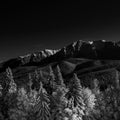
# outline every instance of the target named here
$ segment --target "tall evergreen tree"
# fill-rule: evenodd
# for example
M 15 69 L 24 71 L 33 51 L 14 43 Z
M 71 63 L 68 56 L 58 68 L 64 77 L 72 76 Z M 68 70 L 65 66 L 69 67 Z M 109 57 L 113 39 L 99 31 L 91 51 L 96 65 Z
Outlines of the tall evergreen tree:
M 36 120 L 50 120 L 51 117 L 50 112 L 49 104 L 50 102 L 47 92 L 43 87 L 43 85 L 41 81 L 40 83 L 40 87 L 38 95 L 38 98 L 36 104 L 34 108 L 35 114 L 36 112 L 36 118 L 37 116 Z
M 10 82 L 9 84 L 9 88 L 8 92 L 11 93 L 15 93 L 17 90 L 17 86 L 14 80 L 13 75 L 11 68 L 8 67 L 6 70 L 6 74 Z
M 49 80 L 50 86 L 53 90 L 57 87 L 55 81 L 55 76 L 53 70 L 51 66 L 49 66 Z
M 73 97 L 74 99 L 74 107 L 78 107 L 80 109 L 78 110 L 83 110 L 84 111 L 85 110 L 85 106 L 82 92 L 82 87 L 80 82 L 80 78 L 79 80 L 76 74 L 74 74 L 72 79 L 72 83 L 69 89 L 68 95 L 69 93 L 70 97 Z
M 57 69 L 56 78 L 56 82 L 58 86 L 65 86 L 63 77 L 62 76 L 62 75 L 59 65 L 57 65 Z
M 9 79 L 13 79 L 13 75 L 12 71 L 10 67 L 9 66 L 6 70 L 6 74 Z
M 48 79 L 45 79 L 43 73 L 43 71 L 42 70 L 38 70 L 39 80 L 38 80 L 40 84 L 40 80 L 43 84 L 47 84 L 48 83 Z
M 66 93 L 68 92 L 68 89 L 67 89 L 65 84 L 64 83 L 61 72 L 59 66 L 57 66 L 56 83 L 57 87 L 56 88 L 54 92 L 53 90 L 52 98 L 53 96 L 52 111 L 52 119 L 55 120 L 63 120 L 64 116 L 65 118 L 64 109 L 67 107 L 68 101 L 66 97 Z

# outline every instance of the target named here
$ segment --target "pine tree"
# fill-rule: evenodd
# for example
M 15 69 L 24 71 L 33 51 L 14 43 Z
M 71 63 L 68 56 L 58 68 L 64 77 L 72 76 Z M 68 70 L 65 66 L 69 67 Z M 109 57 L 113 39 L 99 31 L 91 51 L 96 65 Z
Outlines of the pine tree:
M 56 77 L 57 75 L 56 80 L 57 85 L 62 87 L 63 86 L 64 87 L 65 86 L 64 82 L 61 71 L 59 65 L 57 65 L 57 70 Z
M 47 92 L 43 87 L 43 85 L 41 81 L 40 83 L 40 87 L 38 95 L 38 97 L 35 107 L 34 108 L 34 112 L 38 115 L 36 117 L 38 118 L 35 120 L 50 120 L 51 114 L 50 116 L 50 111 L 49 104 L 50 102 Z
M 13 75 L 11 68 L 8 67 L 6 70 L 6 72 L 7 76 L 10 81 L 9 86 L 9 91 L 7 92 L 11 93 L 15 93 L 17 90 L 17 86 L 14 80 Z
M 40 83 L 40 80 L 43 84 L 47 84 L 48 83 L 48 79 L 45 79 L 43 73 L 43 71 L 42 70 L 38 70 L 38 73 L 37 71 L 39 78 L 38 82 Z
M 13 79 L 13 75 L 12 71 L 10 67 L 9 66 L 6 70 L 6 74 L 9 79 Z
M 61 72 L 60 73 L 60 69 L 58 65 L 57 68 L 57 76 L 56 74 L 57 78 L 56 82 L 57 86 L 55 90 L 54 92 L 53 90 L 52 97 L 53 95 L 52 110 L 52 119 L 55 120 L 63 120 L 64 116 L 65 118 L 64 109 L 67 107 L 68 101 L 66 97 L 66 93 L 68 92 L 68 89 L 67 89 L 65 84 L 64 83 Z
M 85 106 L 82 92 L 82 87 L 80 82 L 80 78 L 79 80 L 76 74 L 74 74 L 72 79 L 72 83 L 69 89 L 69 92 L 68 93 L 71 99 L 73 96 L 74 100 L 74 106 L 77 110 L 79 115 L 83 115 L 84 114 Z
M 53 90 L 57 87 L 55 81 L 55 76 L 51 66 L 49 66 L 49 73 L 50 71 L 49 76 L 49 80 L 50 86 L 52 89 Z
M 17 86 L 14 80 L 13 75 L 11 68 L 8 67 L 6 70 L 6 75 L 9 81 L 9 84 L 7 84 L 8 90 L 4 98 L 4 100 L 6 103 L 8 108 L 7 115 L 7 116 L 11 116 L 11 111 L 10 113 L 11 109 L 15 108 L 16 102 L 17 102 L 16 98 L 17 94 Z
M 82 87 L 80 82 L 80 78 L 79 80 L 76 74 L 74 74 L 72 79 L 72 83 L 71 84 L 69 93 L 71 97 L 74 97 L 74 104 L 75 106 L 80 105 L 82 101 L 82 96 L 83 98 L 82 93 Z

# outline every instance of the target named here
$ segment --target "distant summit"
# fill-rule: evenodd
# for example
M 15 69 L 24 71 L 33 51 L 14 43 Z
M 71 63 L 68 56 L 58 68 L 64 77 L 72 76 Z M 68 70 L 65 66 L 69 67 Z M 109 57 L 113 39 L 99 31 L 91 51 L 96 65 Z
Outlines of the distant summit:
M 56 55 L 57 57 L 57 54 L 61 54 L 61 56 L 65 58 L 70 57 L 76 57 L 90 59 L 102 59 L 107 60 L 111 59 L 112 60 L 116 60 L 120 59 L 120 58 L 119 54 L 120 50 L 119 42 L 115 42 L 103 40 L 89 41 L 77 40 L 79 41 L 74 42 L 71 44 L 61 49 Z

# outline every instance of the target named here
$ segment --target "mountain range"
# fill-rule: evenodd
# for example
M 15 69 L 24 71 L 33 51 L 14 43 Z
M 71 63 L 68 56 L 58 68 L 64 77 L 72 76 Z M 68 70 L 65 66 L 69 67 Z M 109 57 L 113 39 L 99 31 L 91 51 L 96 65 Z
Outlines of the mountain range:
M 100 73 L 108 71 L 117 70 L 119 71 L 120 69 L 120 55 L 119 57 L 120 49 L 120 42 L 115 42 L 103 40 L 89 41 L 78 40 L 78 41 L 72 43 L 58 50 L 52 50 L 46 49 L 42 51 L 29 54 L 8 60 L 4 62 L 0 63 L 0 79 L 3 79 L 3 75 L 1 75 L 5 72 L 6 68 L 10 67 L 12 69 L 13 73 L 14 76 L 16 80 L 29 77 L 28 76 L 28 73 L 32 72 L 36 69 L 38 69 L 42 70 L 44 76 L 48 74 L 48 67 L 50 64 L 54 70 L 58 64 L 64 77 L 69 78 L 73 73 L 77 73 L 78 76 L 81 77 L 91 73 Z

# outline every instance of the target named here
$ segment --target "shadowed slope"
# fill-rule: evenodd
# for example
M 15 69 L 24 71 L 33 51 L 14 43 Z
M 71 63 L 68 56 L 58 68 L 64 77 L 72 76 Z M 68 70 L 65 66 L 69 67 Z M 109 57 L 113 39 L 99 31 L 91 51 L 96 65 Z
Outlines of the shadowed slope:
M 21 56 L 17 58 L 11 59 L 7 61 L 0 64 L 0 72 L 2 72 L 8 67 L 9 67 L 16 70 L 20 68 L 24 70 L 25 68 L 26 72 L 24 73 L 29 73 L 30 69 L 33 70 L 37 68 L 39 68 L 47 66 L 51 63 L 54 67 L 55 64 L 59 64 L 61 68 L 63 74 L 67 75 L 68 74 L 76 72 L 77 73 L 82 74 L 80 75 L 85 74 L 89 72 L 93 72 L 100 71 L 113 68 L 117 68 L 119 71 L 120 61 L 120 55 L 119 57 L 120 49 L 119 42 L 114 42 L 102 40 L 92 41 L 85 41 L 79 40 L 59 50 L 45 50 L 31 54 L 25 55 L 26 56 Z

